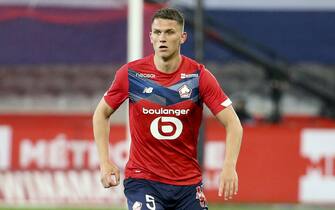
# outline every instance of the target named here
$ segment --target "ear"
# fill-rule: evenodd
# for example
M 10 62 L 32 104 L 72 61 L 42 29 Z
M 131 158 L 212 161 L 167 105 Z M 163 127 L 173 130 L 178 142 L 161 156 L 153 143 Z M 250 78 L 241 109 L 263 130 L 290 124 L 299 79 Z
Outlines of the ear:
M 149 32 L 149 36 L 151 44 L 153 44 L 152 36 L 152 32 Z
M 186 32 L 182 32 L 181 39 L 181 43 L 182 45 L 185 41 L 186 43 L 187 37 L 187 33 Z

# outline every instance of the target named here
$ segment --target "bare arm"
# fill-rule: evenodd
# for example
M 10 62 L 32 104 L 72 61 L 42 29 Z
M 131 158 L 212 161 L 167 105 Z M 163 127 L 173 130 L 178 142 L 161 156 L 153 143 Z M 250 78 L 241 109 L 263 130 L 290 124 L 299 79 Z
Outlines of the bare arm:
M 117 166 L 109 160 L 109 129 L 110 131 L 109 119 L 114 110 L 110 108 L 103 98 L 102 98 L 99 103 L 94 113 L 93 118 L 93 129 L 95 142 L 97 146 L 99 157 L 100 162 L 101 178 L 102 185 L 106 188 L 119 185 L 120 176 L 120 172 Z
M 226 130 L 226 141 L 225 158 L 222 170 L 220 175 L 219 196 L 222 196 L 224 192 L 224 199 L 231 199 L 234 194 L 237 194 L 238 188 L 238 178 L 236 170 L 236 165 L 240 149 L 242 139 L 243 129 L 239 120 L 232 106 L 230 106 L 220 112 L 216 115 L 217 119 L 225 126 Z

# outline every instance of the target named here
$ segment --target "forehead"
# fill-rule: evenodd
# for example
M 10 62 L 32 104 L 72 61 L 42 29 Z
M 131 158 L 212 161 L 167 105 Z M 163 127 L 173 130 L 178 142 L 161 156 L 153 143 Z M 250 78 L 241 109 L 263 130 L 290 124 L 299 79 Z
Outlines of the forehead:
M 171 29 L 180 30 L 181 28 L 181 27 L 178 23 L 177 21 L 168 19 L 156 18 L 152 23 L 152 29 L 156 29 L 163 30 Z

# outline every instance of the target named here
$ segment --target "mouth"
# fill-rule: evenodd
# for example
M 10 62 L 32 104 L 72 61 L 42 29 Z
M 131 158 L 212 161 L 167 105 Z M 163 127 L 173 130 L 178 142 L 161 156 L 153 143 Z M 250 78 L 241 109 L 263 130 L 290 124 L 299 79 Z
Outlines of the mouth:
M 158 49 L 163 49 L 163 50 L 168 48 L 168 47 L 163 45 L 158 47 L 160 48 Z

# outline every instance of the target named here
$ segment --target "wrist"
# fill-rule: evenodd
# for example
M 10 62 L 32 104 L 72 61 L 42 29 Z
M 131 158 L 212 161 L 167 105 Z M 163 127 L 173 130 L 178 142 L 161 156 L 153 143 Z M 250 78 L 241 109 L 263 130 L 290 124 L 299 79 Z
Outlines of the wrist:
M 223 167 L 236 168 L 236 162 L 235 161 L 225 160 L 223 164 Z
M 109 159 L 102 159 L 100 162 L 100 166 L 106 165 L 111 163 Z

